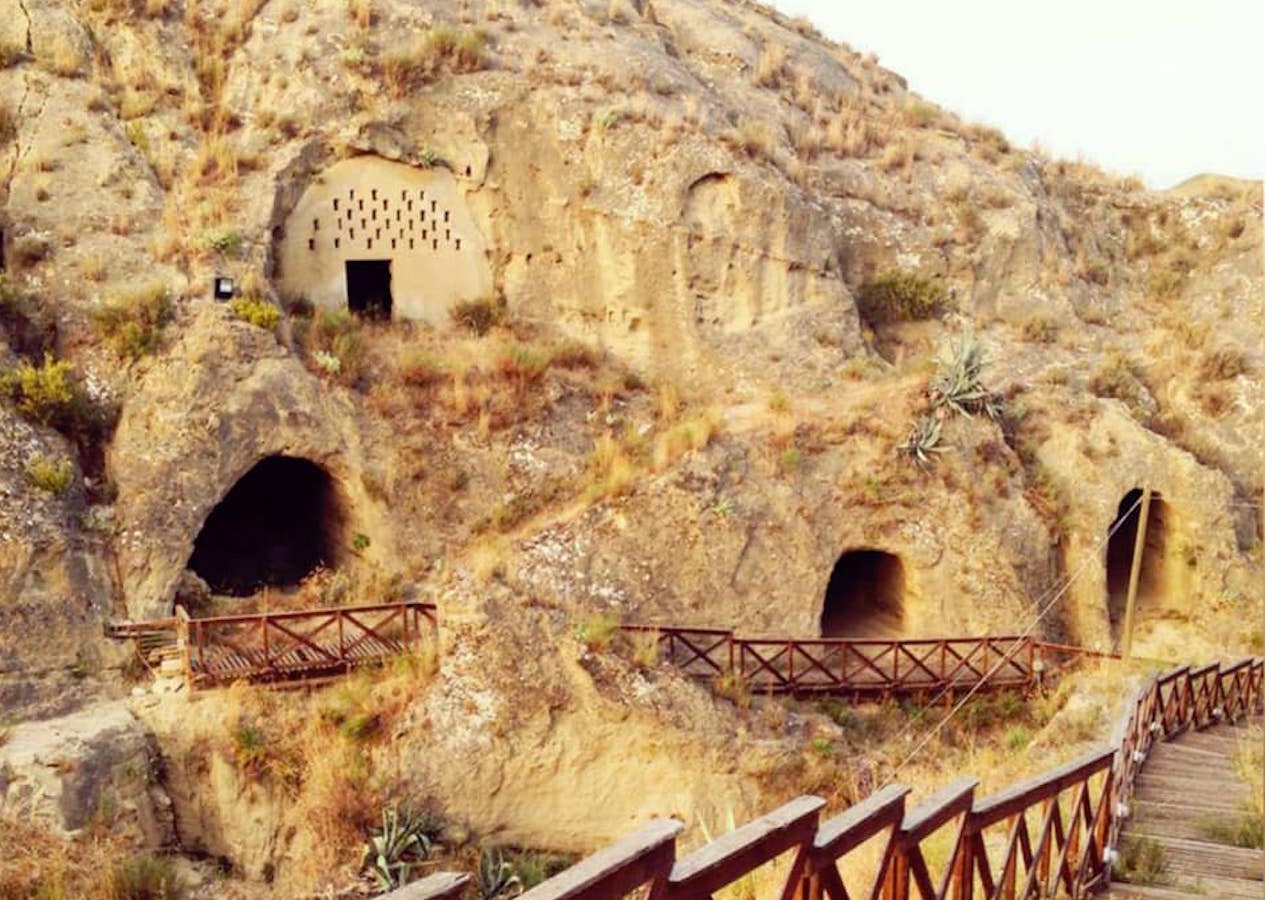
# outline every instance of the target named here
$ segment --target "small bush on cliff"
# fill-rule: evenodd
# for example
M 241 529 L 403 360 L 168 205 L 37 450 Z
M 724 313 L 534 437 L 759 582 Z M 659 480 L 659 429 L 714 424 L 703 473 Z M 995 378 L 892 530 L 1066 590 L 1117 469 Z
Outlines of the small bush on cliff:
M 1117 352 L 1109 355 L 1091 376 L 1088 382 L 1088 386 L 1091 392 L 1098 397 L 1118 399 L 1124 402 L 1133 410 L 1139 408 L 1143 398 L 1144 388 L 1137 377 L 1129 360 Z
M 324 310 L 317 310 L 306 332 L 305 341 L 310 357 L 321 372 L 345 384 L 351 385 L 358 381 L 363 370 L 365 353 L 364 340 L 360 324 L 355 318 L 343 311 L 331 312 Z
M 95 316 L 99 331 L 117 355 L 122 358 L 135 360 L 155 352 L 159 347 L 164 330 L 173 317 L 174 310 L 171 297 L 166 287 L 159 282 L 148 284 L 116 293 Z
M 503 304 L 491 298 L 478 299 L 458 302 L 451 308 L 449 314 L 454 324 L 467 329 L 479 336 L 483 336 L 494 327 L 503 321 L 505 312 Z
M 1241 348 L 1226 345 L 1207 351 L 1203 356 L 1200 362 L 1200 376 L 1204 379 L 1210 381 L 1218 381 L 1231 379 L 1248 371 L 1249 365 L 1247 356 Z
M 947 299 L 943 285 L 917 272 L 889 271 L 863 286 L 857 296 L 858 311 L 864 320 L 871 325 L 895 322 L 925 320 L 936 317 L 945 309 Z
M 594 613 L 581 620 L 576 627 L 576 638 L 590 650 L 607 650 L 619 632 L 619 619 L 611 613 Z
M 48 493 L 59 496 L 68 492 L 74 473 L 74 465 L 69 459 L 62 457 L 49 457 L 42 455 L 36 455 L 26 464 L 26 472 L 28 479 L 33 486 Z
M 280 309 L 265 300 L 259 300 L 243 297 L 232 300 L 228 306 L 236 317 L 251 324 L 269 331 L 274 331 L 280 323 L 281 317 Z
M 37 366 L 23 359 L 14 369 L 0 374 L 0 395 L 9 396 L 17 410 L 24 418 L 48 426 L 64 426 L 73 421 L 82 403 L 81 395 L 75 382 L 69 362 L 56 360 L 50 355 L 45 355 L 43 363 Z
M 141 854 L 116 864 L 110 873 L 107 894 L 109 900 L 172 900 L 179 896 L 178 883 L 174 865 L 169 859 L 148 854 Z

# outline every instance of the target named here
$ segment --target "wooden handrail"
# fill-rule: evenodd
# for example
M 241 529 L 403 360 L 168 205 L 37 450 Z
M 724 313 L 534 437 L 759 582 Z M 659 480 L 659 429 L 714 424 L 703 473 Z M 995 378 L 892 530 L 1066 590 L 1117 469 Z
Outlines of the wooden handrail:
M 964 777 L 955 780 L 906 813 L 901 826 L 902 840 L 918 842 L 941 827 L 956 816 L 972 808 L 974 790 L 979 784 L 978 778 Z
M 201 617 L 191 620 L 203 623 L 221 625 L 257 622 L 261 619 L 300 619 L 317 617 L 323 615 L 333 615 L 370 612 L 409 608 L 435 609 L 434 603 L 419 601 L 399 601 L 399 602 L 316 608 L 307 610 L 296 610 L 252 613 L 210 617 Z
M 676 837 L 684 828 L 683 823 L 673 819 L 656 820 L 521 895 L 532 900 L 604 900 L 625 895 L 648 883 L 652 884 L 652 896 L 658 896 L 663 890 L 674 863 Z
M 1038 801 L 1051 797 L 1099 772 L 1109 769 L 1116 754 L 1115 747 L 1109 747 L 1091 753 L 991 795 L 976 800 L 972 807 L 972 815 L 981 827 L 985 827 L 1022 812 Z
M 380 896 L 380 900 L 460 900 L 470 880 L 470 876 L 463 873 L 439 872 Z
M 897 824 L 903 821 L 905 801 L 910 791 L 908 787 L 896 784 L 884 788 L 840 814 L 822 823 L 813 842 L 813 859 L 834 861 L 861 844 L 890 824 Z
M 812 796 L 802 796 L 747 824 L 720 837 L 677 862 L 672 868 L 667 896 L 672 900 L 692 900 L 696 898 L 708 898 L 717 891 L 793 847 L 801 848 L 787 879 L 788 886 L 798 881 L 809 847 L 816 832 L 819 813 L 825 803 L 823 798 Z

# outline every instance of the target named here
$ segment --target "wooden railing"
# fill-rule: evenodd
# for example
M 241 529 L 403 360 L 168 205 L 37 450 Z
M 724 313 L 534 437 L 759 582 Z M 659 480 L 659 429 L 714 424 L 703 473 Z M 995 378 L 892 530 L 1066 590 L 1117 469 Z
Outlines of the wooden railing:
M 658 900 L 702 900 L 780 857 L 783 864 L 761 880 L 768 896 L 789 900 L 839 900 L 867 897 L 889 900 L 961 900 L 1060 896 L 1081 897 L 1100 891 L 1110 883 L 1118 832 L 1139 771 L 1155 741 L 1192 727 L 1200 728 L 1262 710 L 1263 660 L 1251 658 L 1224 669 L 1217 664 L 1177 669 L 1150 680 L 1124 712 L 1110 745 L 990 796 L 977 798 L 975 779 L 959 779 L 910 810 L 905 809 L 909 788 L 892 784 L 826 821 L 819 821 L 824 799 L 802 796 L 677 860 L 674 841 L 684 826 L 675 820 L 658 820 L 522 895 L 531 900 L 611 900 L 633 894 Z M 847 879 L 840 863 L 870 839 L 883 841 L 880 858 Z M 710 657 L 705 641 L 687 636 L 678 651 Z M 947 853 L 931 853 L 932 837 L 952 828 Z M 437 894 L 396 894 L 391 899 L 441 897 Z
M 644 625 L 624 625 L 622 631 L 658 642 L 660 661 L 671 664 L 689 676 L 703 679 L 732 678 L 753 692 L 781 694 L 829 693 L 857 698 L 973 689 L 977 685 L 995 689 L 1026 689 L 1041 684 L 1043 671 L 1076 656 L 1109 657 L 1113 655 L 1040 641 L 1028 636 L 994 636 L 929 639 L 850 639 L 742 638 L 727 630 Z
M 288 612 L 272 612 L 191 619 L 181 606 L 176 609 L 177 630 L 186 677 L 191 688 L 238 680 L 275 681 L 311 678 L 348 671 L 352 667 L 388 658 L 415 649 L 432 636 L 438 624 L 434 604 L 413 601 Z

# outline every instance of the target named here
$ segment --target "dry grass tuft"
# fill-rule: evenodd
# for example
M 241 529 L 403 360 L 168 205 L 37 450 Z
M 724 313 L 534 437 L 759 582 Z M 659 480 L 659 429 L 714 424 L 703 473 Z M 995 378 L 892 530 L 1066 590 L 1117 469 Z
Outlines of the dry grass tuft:
M 779 86 L 787 73 L 787 52 L 785 47 L 779 44 L 767 44 L 760 53 L 753 77 L 753 83 L 759 87 L 775 88 Z

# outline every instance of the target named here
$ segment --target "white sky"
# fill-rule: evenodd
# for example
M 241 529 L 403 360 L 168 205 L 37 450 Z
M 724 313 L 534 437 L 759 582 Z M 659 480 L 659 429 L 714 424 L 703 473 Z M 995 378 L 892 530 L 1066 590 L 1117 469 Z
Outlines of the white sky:
M 1165 188 L 1205 172 L 1265 179 L 1265 0 L 934 0 L 771 0 L 776 7 L 790 15 L 806 15 L 824 34 L 861 52 L 874 52 L 883 66 L 905 77 L 912 90 L 968 119 L 997 126 L 1016 144 L 1029 147 L 1036 140 L 1056 157 L 1085 158 L 1119 174 L 1138 174 L 1152 187 Z

